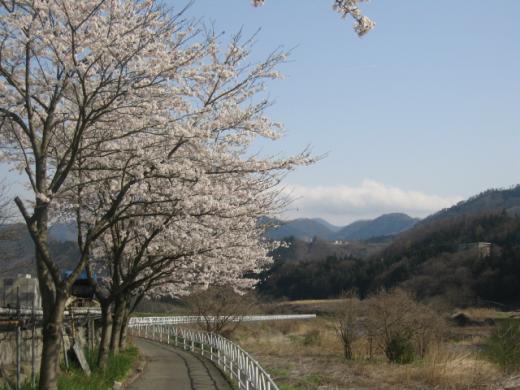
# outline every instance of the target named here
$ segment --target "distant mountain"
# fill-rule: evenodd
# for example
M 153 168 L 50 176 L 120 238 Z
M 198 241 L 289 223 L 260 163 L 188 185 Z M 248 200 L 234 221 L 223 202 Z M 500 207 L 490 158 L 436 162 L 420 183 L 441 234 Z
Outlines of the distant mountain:
M 440 211 L 422 220 L 419 225 L 426 225 L 436 221 L 445 220 L 461 216 L 475 216 L 505 213 L 512 216 L 516 215 L 520 215 L 520 185 L 507 189 L 491 189 L 474 196 L 464 201 L 460 202 L 454 206 Z
M 289 237 L 295 237 L 299 239 L 307 241 L 312 240 L 313 237 L 318 237 L 324 239 L 330 239 L 335 232 L 326 225 L 329 225 L 323 220 L 309 219 L 302 218 L 289 221 L 281 221 L 271 220 L 269 221 L 280 225 L 267 230 L 266 235 L 269 239 L 278 240 Z
M 51 226 L 49 230 L 49 237 L 51 241 L 62 242 L 75 242 L 77 239 L 77 231 L 76 226 L 74 222 L 70 222 L 66 223 L 58 223 Z
M 335 232 L 339 231 L 341 228 L 340 226 L 336 226 L 321 218 L 313 218 L 312 220 L 322 224 L 323 225 L 327 227 L 330 231 Z
M 380 216 L 373 220 L 367 220 L 357 221 L 343 227 L 335 226 L 320 218 L 308 219 L 297 219 L 289 221 L 280 221 L 264 219 L 263 223 L 271 222 L 280 226 L 269 229 L 266 234 L 268 238 L 278 240 L 289 237 L 294 237 L 302 240 L 309 241 L 316 237 L 327 240 L 364 240 L 376 237 L 396 235 L 414 226 L 419 221 L 403 213 L 393 213 Z
M 375 237 L 396 235 L 413 227 L 419 220 L 402 213 L 393 213 L 383 215 L 375 219 L 366 221 L 357 221 L 339 230 L 334 236 L 335 239 L 340 240 L 365 240 Z
M 361 231 L 361 236 L 366 227 L 369 226 L 372 221 L 370 220 L 360 220 L 352 223 L 348 225 L 343 227 L 336 232 L 332 238 L 336 240 L 347 240 L 354 239 L 351 237 L 357 237 Z

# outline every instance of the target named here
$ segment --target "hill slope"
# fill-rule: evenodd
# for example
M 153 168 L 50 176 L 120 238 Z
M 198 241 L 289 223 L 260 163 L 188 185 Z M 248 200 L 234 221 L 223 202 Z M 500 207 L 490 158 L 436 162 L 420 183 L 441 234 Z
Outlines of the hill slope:
M 346 245 L 343 251 L 325 251 L 321 246 L 316 253 L 309 243 L 307 247 L 292 241 L 290 248 L 277 251 L 275 264 L 269 271 L 262 275 L 259 290 L 265 295 L 295 299 L 333 298 L 345 291 L 354 290 L 363 296 L 385 289 L 404 288 L 420 299 L 433 300 L 458 307 L 482 303 L 518 306 L 520 300 L 520 217 L 503 214 L 482 216 L 462 216 L 417 227 L 402 234 L 388 246 L 366 259 L 361 259 L 358 253 L 348 251 L 350 245 Z M 477 242 L 491 243 L 491 250 L 487 252 L 480 251 Z
M 419 224 L 424 225 L 437 221 L 462 216 L 474 216 L 490 214 L 498 214 L 504 212 L 510 215 L 520 215 L 520 184 L 509 189 L 491 189 L 474 196 L 464 201 L 460 202 L 456 205 L 447 209 L 444 209 L 422 220 Z

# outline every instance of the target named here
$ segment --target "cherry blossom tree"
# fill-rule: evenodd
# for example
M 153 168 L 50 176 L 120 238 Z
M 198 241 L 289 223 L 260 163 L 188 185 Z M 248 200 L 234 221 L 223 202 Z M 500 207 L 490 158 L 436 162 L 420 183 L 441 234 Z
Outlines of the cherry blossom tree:
M 264 81 L 278 77 L 275 67 L 285 58 L 285 53 L 275 52 L 259 64 L 244 65 L 252 46 L 251 39 L 241 43 L 240 35 L 236 35 L 224 50 L 220 49 L 213 35 L 205 39 L 206 56 L 203 67 L 199 63 L 189 72 L 192 83 L 183 89 L 187 110 L 176 111 L 168 110 L 172 120 L 115 142 L 95 142 L 96 148 L 78 159 L 72 174 L 74 179 L 69 196 L 59 207 L 76 215 L 81 238 L 85 229 L 90 229 L 112 204 L 111 199 L 130 182 L 137 181 L 127 193 L 125 199 L 114 210 L 111 226 L 101 235 L 92 254 L 95 261 L 86 265 L 90 275 L 95 268 L 110 276 L 108 286 L 101 286 L 93 281 L 102 306 L 103 329 L 99 355 L 100 364 L 104 365 L 110 337 L 110 350 L 115 352 L 122 341 L 131 297 L 141 297 L 146 293 L 174 295 L 185 293 L 193 286 L 207 287 L 211 283 L 227 284 L 237 288 L 248 288 L 253 282 L 242 277 L 244 273 L 258 271 L 258 267 L 270 261 L 267 255 L 268 246 L 261 242 L 263 230 L 257 218 L 279 209 L 284 204 L 276 189 L 282 173 L 296 166 L 314 161 L 307 152 L 287 158 L 263 158 L 247 155 L 250 143 L 257 137 L 278 138 L 281 129 L 263 114 L 269 102 L 256 96 L 264 87 Z M 113 314 L 108 308 L 114 303 Z
M 48 249 L 48 227 L 54 207 L 64 192 L 70 191 L 68 180 L 79 156 L 90 153 L 98 145 L 121 139 L 169 120 L 170 116 L 161 116 L 166 110 L 162 105 L 182 107 L 182 100 L 174 101 L 182 92 L 171 94 L 172 88 L 179 88 L 190 79 L 182 72 L 183 67 L 196 59 L 201 50 L 200 43 L 187 44 L 193 33 L 185 23 L 169 16 L 153 1 L 21 1 L 0 2 L 0 135 L 4 159 L 17 165 L 27 176 L 35 198 L 29 207 L 18 197 L 16 202 L 36 247 L 36 264 L 44 311 L 43 344 L 39 384 L 41 389 L 55 389 L 64 309 L 72 284 L 87 263 L 91 244 L 111 225 L 115 211 L 138 180 L 132 180 L 113 197 L 105 211 L 89 228 L 81 239 L 81 259 L 68 278 L 63 276 Z M 168 96 L 167 102 L 162 101 L 162 96 Z

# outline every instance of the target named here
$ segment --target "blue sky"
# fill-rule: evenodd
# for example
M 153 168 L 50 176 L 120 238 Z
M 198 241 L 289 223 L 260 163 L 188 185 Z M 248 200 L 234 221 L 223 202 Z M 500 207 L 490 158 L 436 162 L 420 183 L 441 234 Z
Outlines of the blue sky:
M 270 85 L 270 95 L 276 103 L 269 114 L 286 124 L 287 137 L 264 148 L 270 151 L 295 152 L 310 144 L 315 154 L 328 153 L 328 157 L 313 167 L 301 169 L 287 177 L 286 183 L 298 197 L 287 216 L 322 216 L 338 223 L 374 216 L 381 212 L 403 211 L 422 216 L 491 187 L 505 187 L 519 183 L 520 161 L 517 154 L 520 143 L 520 25 L 517 20 L 520 10 L 520 0 L 483 1 L 421 0 L 373 0 L 362 7 L 365 13 L 377 22 L 376 29 L 360 40 L 351 30 L 351 20 L 342 20 L 332 9 L 330 0 L 267 0 L 262 8 L 253 8 L 248 0 L 196 0 L 188 14 L 215 22 L 216 31 L 233 32 L 242 27 L 246 33 L 262 29 L 258 38 L 257 51 L 258 58 L 280 45 L 293 49 L 289 62 L 281 68 L 286 78 Z M 313 202 L 304 200 L 311 195 Z
M 518 150 L 520 143 L 520 25 L 517 21 L 520 10 L 519 0 L 472 1 L 434 0 L 374 0 L 363 6 L 364 13 L 377 22 L 377 28 L 361 39 L 353 33 L 351 20 L 344 20 L 331 9 L 332 0 L 267 0 L 262 8 L 253 8 L 249 0 L 195 0 L 188 12 L 190 16 L 214 22 L 216 30 L 231 34 L 242 27 L 246 35 L 261 28 L 254 57 L 260 59 L 278 46 L 294 48 L 288 63 L 281 67 L 286 79 L 269 84 L 269 93 L 276 103 L 269 112 L 274 119 L 285 123 L 287 135 L 283 140 L 262 146 L 266 153 L 295 153 L 309 145 L 316 154 L 328 153 L 328 157 L 312 167 L 300 169 L 288 176 L 284 183 L 296 199 L 285 218 L 319 216 L 339 224 L 362 218 L 370 218 L 386 212 L 403 211 L 415 216 L 423 216 L 491 187 L 504 187 L 519 183 L 520 161 Z M 167 0 L 167 4 L 179 10 L 187 1 Z

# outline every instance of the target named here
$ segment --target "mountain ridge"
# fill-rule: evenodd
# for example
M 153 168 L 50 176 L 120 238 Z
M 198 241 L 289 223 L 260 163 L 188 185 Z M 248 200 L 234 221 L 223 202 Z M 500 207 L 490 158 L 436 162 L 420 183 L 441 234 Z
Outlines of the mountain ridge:
M 453 206 L 439 211 L 425 218 L 418 223 L 418 226 L 423 226 L 436 221 L 449 219 L 454 217 L 465 216 L 476 216 L 490 214 L 499 214 L 504 212 L 512 216 L 520 215 L 520 185 L 515 185 L 509 188 L 499 188 L 489 189 L 460 202 Z
M 403 213 L 389 213 L 380 216 L 371 220 L 360 220 L 341 227 L 333 225 L 321 218 L 302 218 L 286 221 L 282 221 L 269 218 L 269 222 L 280 225 L 268 229 L 265 235 L 269 238 L 278 240 L 292 236 L 296 238 L 308 241 L 316 237 L 323 239 L 332 241 L 363 240 L 383 236 L 393 236 L 411 228 L 420 220 Z

